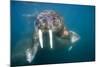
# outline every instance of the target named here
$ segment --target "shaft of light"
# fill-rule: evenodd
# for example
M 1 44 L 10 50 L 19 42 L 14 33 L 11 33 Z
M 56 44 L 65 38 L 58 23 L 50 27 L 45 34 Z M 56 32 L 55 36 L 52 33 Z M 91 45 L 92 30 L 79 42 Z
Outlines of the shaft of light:
M 43 35 L 41 30 L 39 28 L 39 40 L 41 48 L 43 48 Z
M 50 42 L 50 48 L 53 48 L 53 42 L 52 38 L 53 40 L 52 30 L 49 30 L 49 34 Z

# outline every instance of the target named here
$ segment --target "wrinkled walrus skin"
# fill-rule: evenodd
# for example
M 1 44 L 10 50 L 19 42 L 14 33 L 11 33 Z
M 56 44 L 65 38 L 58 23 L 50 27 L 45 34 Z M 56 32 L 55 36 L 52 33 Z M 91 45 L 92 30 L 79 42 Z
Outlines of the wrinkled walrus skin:
M 44 33 L 48 33 L 49 35 L 50 49 L 51 49 L 55 48 L 53 46 L 53 36 L 55 36 L 59 38 L 61 40 L 66 40 L 66 44 L 67 42 L 67 40 L 71 42 L 72 44 L 79 40 L 80 36 L 79 38 L 79 35 L 72 31 L 69 31 L 64 25 L 63 17 L 62 17 L 56 12 L 52 10 L 45 10 L 41 12 L 36 16 L 36 21 L 34 22 L 35 30 L 34 34 L 33 35 L 33 42 L 34 42 L 32 46 L 26 50 L 26 58 L 29 63 L 31 63 L 33 61 L 38 50 L 38 47 L 44 48 L 43 41 Z M 70 51 L 72 49 L 72 45 L 69 49 Z

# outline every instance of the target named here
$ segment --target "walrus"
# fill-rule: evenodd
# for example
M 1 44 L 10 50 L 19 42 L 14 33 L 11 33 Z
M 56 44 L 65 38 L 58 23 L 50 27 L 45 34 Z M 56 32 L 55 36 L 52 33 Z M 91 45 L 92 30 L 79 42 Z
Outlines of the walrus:
M 43 41 L 43 35 L 44 33 L 48 33 L 49 35 L 50 45 L 50 49 L 53 49 L 53 36 L 55 36 L 61 39 L 61 40 L 65 39 L 63 40 L 67 40 L 71 42 L 72 43 L 74 43 L 80 39 L 78 38 L 80 38 L 78 34 L 72 31 L 68 30 L 66 26 L 64 24 L 63 17 L 60 16 L 56 11 L 52 10 L 44 10 L 40 12 L 35 18 L 36 18 L 34 23 L 35 31 L 33 35 L 33 45 L 25 51 L 26 55 L 26 58 L 29 63 L 33 62 L 31 61 L 34 60 L 36 54 L 38 50 L 38 47 L 41 47 L 43 49 L 44 48 Z M 70 49 L 73 47 L 71 46 L 69 49 Z M 66 42 L 67 44 L 67 41 Z

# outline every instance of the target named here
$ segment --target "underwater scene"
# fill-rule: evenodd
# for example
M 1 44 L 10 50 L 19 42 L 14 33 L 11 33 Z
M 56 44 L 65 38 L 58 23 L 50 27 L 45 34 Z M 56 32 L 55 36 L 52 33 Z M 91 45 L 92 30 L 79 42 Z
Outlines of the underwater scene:
M 11 1 L 10 8 L 11 6 L 11 13 L 10 11 L 11 17 L 11 66 L 18 66 L 37 65 L 50 64 L 65 63 L 82 62 L 95 61 L 95 6 L 83 5 L 66 4 L 50 3 L 37 2 L 19 1 Z

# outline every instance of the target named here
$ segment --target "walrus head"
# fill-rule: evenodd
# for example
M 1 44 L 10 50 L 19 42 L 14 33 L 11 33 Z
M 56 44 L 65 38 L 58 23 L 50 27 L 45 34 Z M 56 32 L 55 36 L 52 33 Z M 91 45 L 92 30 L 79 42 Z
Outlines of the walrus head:
M 38 33 L 40 45 L 42 49 L 43 47 L 43 41 L 42 37 L 43 39 L 43 34 L 44 32 L 48 32 L 49 33 L 50 43 L 50 47 L 53 48 L 53 38 L 52 40 L 53 36 L 53 32 L 54 33 L 61 35 L 63 34 L 61 34 L 63 30 L 64 33 L 64 34 L 68 31 L 64 31 L 65 30 L 63 20 L 61 16 L 56 12 L 52 10 L 45 10 L 41 12 L 36 16 L 36 18 L 35 27 Z

